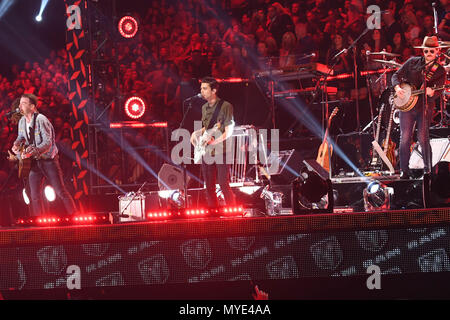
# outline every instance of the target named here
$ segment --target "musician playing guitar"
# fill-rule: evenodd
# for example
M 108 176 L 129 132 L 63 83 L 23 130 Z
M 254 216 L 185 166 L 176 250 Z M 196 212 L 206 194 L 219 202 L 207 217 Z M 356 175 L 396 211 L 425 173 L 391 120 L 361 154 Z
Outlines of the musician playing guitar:
M 229 185 L 229 173 L 228 166 L 226 162 L 226 140 L 231 137 L 234 128 L 233 111 L 233 106 L 228 102 L 219 98 L 217 95 L 219 85 L 216 79 L 209 77 L 204 77 L 201 83 L 201 95 L 207 102 L 202 107 L 202 129 L 193 132 L 191 136 L 191 143 L 195 146 L 206 138 L 205 154 L 201 158 L 202 172 L 206 185 L 208 207 L 215 208 L 219 207 L 216 192 L 216 172 L 218 182 L 222 191 L 227 205 L 235 205 L 235 196 Z M 207 131 L 212 131 L 210 136 Z
M 43 210 L 42 195 L 43 179 L 46 178 L 48 182 L 54 189 L 56 194 L 61 198 L 67 213 L 72 214 L 76 212 L 75 202 L 64 185 L 62 173 L 58 158 L 58 150 L 56 146 L 54 129 L 48 118 L 38 112 L 37 107 L 37 97 L 32 94 L 23 94 L 20 99 L 19 107 L 20 111 L 23 115 L 18 124 L 18 136 L 13 145 L 12 150 L 15 154 L 18 154 L 22 145 L 26 144 L 26 148 L 22 153 L 22 157 L 30 157 L 33 159 L 28 177 L 28 183 L 30 188 L 31 198 L 31 212 L 33 216 L 38 216 L 42 214 Z
M 410 151 L 415 123 L 418 131 L 418 140 L 423 150 L 424 172 L 427 173 L 431 171 L 431 150 L 429 134 L 429 128 L 436 100 L 439 96 L 440 92 L 431 88 L 444 85 L 445 80 L 446 70 L 438 63 L 437 58 L 440 47 L 436 36 L 429 37 L 425 36 L 422 46 L 416 47 L 423 49 L 423 57 L 413 57 L 407 60 L 400 69 L 394 73 L 391 80 L 395 90 L 395 97 L 404 98 L 407 93 L 402 87 L 404 82 L 416 88 L 425 88 L 427 104 L 427 106 L 423 106 L 423 95 L 420 96 L 413 108 L 406 111 L 400 111 L 400 145 L 399 149 L 400 161 L 401 177 L 406 179 L 410 178 L 409 165 Z M 426 78 L 426 85 L 423 83 Z

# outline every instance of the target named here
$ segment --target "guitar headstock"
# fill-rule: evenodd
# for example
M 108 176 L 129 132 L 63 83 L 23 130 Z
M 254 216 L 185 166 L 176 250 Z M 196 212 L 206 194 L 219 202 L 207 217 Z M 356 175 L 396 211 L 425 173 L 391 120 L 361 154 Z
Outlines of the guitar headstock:
M 332 118 L 338 113 L 339 109 L 339 107 L 335 107 L 331 114 L 330 114 L 329 118 L 329 122 L 331 122 Z

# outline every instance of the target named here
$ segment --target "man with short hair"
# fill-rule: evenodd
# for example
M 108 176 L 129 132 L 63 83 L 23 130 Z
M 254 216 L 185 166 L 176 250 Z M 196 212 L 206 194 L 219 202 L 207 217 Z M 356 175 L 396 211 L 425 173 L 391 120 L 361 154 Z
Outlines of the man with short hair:
M 217 130 L 216 138 L 212 137 L 208 142 L 206 153 L 202 160 L 202 171 L 206 186 L 208 206 L 214 208 L 218 208 L 218 202 L 216 192 L 216 172 L 218 182 L 222 191 L 227 205 L 235 205 L 235 196 L 229 185 L 229 169 L 226 160 L 226 140 L 231 137 L 234 128 L 233 107 L 230 103 L 218 97 L 217 95 L 219 87 L 217 80 L 211 77 L 203 77 L 201 84 L 201 95 L 207 101 L 202 107 L 202 129 L 193 132 L 191 136 L 191 142 L 195 147 L 206 130 L 211 130 L 215 125 L 219 128 Z M 205 161 L 205 157 L 211 157 L 213 163 L 209 164 L 210 161 Z
M 37 104 L 38 100 L 36 96 L 32 94 L 23 94 L 20 99 L 19 107 L 20 111 L 23 115 L 18 124 L 18 136 L 13 145 L 12 151 L 17 154 L 20 152 L 21 145 L 25 145 L 26 147 L 21 157 L 32 157 L 31 169 L 28 178 L 31 196 L 31 210 L 32 216 L 38 216 L 42 214 L 43 210 L 42 194 L 43 182 L 44 176 L 54 189 L 56 194 L 60 197 L 68 214 L 74 214 L 77 210 L 73 199 L 65 187 L 63 180 L 63 176 L 58 157 L 58 149 L 55 142 L 55 134 L 54 129 L 47 117 L 37 111 Z

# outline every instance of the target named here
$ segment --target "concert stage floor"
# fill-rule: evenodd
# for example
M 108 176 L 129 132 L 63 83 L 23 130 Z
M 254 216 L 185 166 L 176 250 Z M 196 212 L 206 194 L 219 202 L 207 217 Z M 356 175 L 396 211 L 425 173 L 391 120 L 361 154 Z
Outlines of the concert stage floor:
M 251 299 L 251 287 L 256 284 L 267 291 L 272 299 L 302 299 L 429 298 L 433 297 L 450 298 L 450 291 L 443 287 L 443 281 L 448 277 L 450 269 L 450 208 L 300 215 L 295 216 L 210 218 L 79 226 L 49 227 L 6 228 L 0 229 L 0 289 L 6 299 L 39 298 L 64 299 L 68 294 L 82 298 L 163 299 Z M 381 269 L 382 290 L 368 290 L 366 283 L 368 276 L 367 268 L 375 264 Z M 68 285 L 73 279 L 73 265 L 80 272 L 76 273 L 82 290 L 69 290 Z M 411 281 L 415 281 L 414 286 L 423 290 L 410 291 Z

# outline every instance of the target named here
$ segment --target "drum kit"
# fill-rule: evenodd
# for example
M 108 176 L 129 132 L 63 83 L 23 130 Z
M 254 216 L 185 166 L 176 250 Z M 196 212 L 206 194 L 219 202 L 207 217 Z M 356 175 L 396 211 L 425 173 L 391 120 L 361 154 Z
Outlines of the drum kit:
M 378 98 L 381 112 L 382 106 L 391 106 L 384 112 L 388 114 L 392 106 L 391 93 L 390 79 L 388 79 L 388 73 L 392 73 L 402 66 L 401 64 L 394 59 L 401 55 L 383 50 L 379 52 L 372 52 L 368 51 L 366 52 L 368 65 L 374 66 L 380 65 L 382 66 L 382 70 L 381 74 L 377 73 L 375 74 L 376 78 L 366 77 L 368 89 Z M 371 96 L 369 100 L 372 118 L 373 120 L 363 131 L 367 129 L 372 125 L 373 133 L 380 130 L 374 126 L 381 113 L 375 117 Z M 382 121 L 378 121 L 379 126 Z M 381 55 L 382 59 L 378 59 Z M 394 115 L 394 120 L 397 115 Z M 392 58 L 391 61 L 387 59 Z

